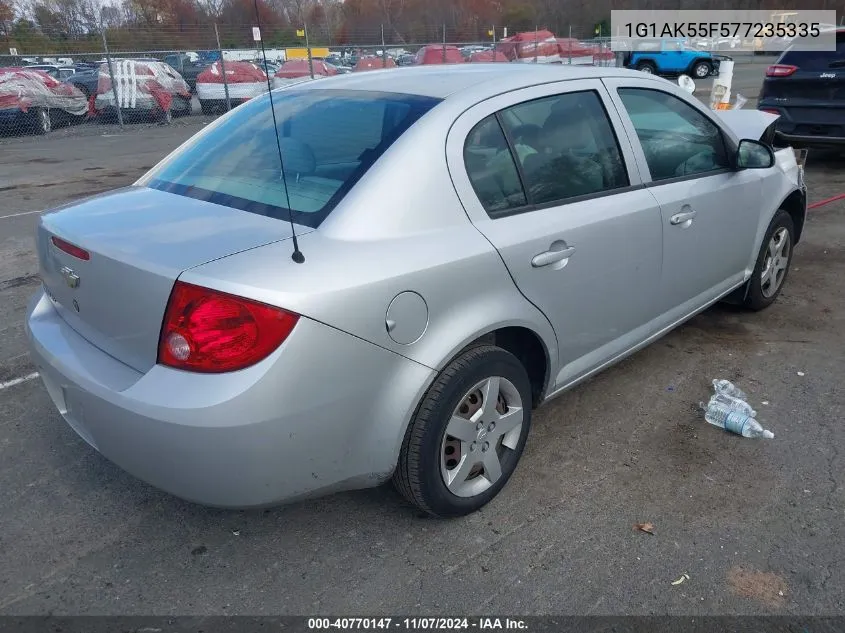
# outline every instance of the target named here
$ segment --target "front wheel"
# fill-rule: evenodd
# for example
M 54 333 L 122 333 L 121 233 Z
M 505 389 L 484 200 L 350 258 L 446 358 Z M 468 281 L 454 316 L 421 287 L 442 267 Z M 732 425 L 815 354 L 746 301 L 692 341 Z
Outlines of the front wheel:
M 394 478 L 394 485 L 403 496 L 426 513 L 439 517 L 457 517 L 476 511 L 493 499 L 504 486 L 515 469 L 524 448 L 530 427 L 532 406 L 530 382 L 526 370 L 515 356 L 496 346 L 484 345 L 468 349 L 447 366 L 426 393 L 406 432 Z
M 744 305 L 748 308 L 756 311 L 764 309 L 771 305 L 778 297 L 785 283 L 791 265 L 794 241 L 794 223 L 789 213 L 782 209 L 777 212 L 770 225 L 763 242 L 749 285 Z

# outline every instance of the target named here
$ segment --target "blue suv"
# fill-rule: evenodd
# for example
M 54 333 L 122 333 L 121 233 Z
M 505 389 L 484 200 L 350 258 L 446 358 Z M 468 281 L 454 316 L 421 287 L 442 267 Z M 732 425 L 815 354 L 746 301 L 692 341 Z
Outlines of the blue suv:
M 686 40 L 671 40 L 665 39 L 646 45 L 648 50 L 641 45 L 639 50 L 626 52 L 623 58 L 623 65 L 627 68 L 635 69 L 644 72 L 661 75 L 673 75 L 686 74 L 696 79 L 702 79 L 718 72 L 719 58 L 706 51 L 696 50 L 688 47 Z

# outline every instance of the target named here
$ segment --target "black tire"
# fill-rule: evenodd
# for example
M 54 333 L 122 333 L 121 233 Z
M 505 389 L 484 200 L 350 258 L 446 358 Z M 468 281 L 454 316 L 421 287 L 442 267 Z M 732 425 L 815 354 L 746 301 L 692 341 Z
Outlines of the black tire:
M 706 61 L 698 61 L 692 65 L 691 70 L 690 68 L 691 76 L 695 79 L 703 79 L 708 77 L 712 74 L 713 70 L 712 64 Z
M 405 434 L 393 480 L 396 489 L 410 502 L 429 515 L 442 518 L 458 517 L 474 512 L 492 500 L 505 485 L 514 471 L 524 448 L 531 422 L 532 394 L 529 378 L 525 369 L 516 357 L 503 349 L 490 345 L 480 345 L 465 351 L 448 365 L 440 374 L 424 396 Z M 469 497 L 460 497 L 448 490 L 441 474 L 441 448 L 447 426 L 456 408 L 467 393 L 477 383 L 493 376 L 502 376 L 516 387 L 522 401 L 524 414 L 519 439 L 514 450 L 508 449 L 501 461 L 501 477 L 482 493 Z
M 657 68 L 654 62 L 648 61 L 642 61 L 637 63 L 636 68 L 638 71 L 650 74 L 657 74 Z
M 795 232 L 793 220 L 787 211 L 780 209 L 775 215 L 764 237 L 747 290 L 744 306 L 748 309 L 755 311 L 763 310 L 771 305 L 779 296 L 786 282 L 791 265 L 795 241 L 794 236 Z M 775 291 L 767 296 L 764 292 L 762 278 L 763 273 L 767 265 L 769 245 L 773 236 L 781 229 L 785 229 L 788 236 L 788 251 L 786 267 Z

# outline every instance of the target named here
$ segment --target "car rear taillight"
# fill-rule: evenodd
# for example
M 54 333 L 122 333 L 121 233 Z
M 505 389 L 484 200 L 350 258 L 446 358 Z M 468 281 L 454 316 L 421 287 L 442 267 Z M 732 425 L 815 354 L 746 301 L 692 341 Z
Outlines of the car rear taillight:
M 78 259 L 86 261 L 90 260 L 90 254 L 85 250 L 79 247 L 57 237 L 53 236 L 51 240 L 54 246 L 60 250 Z
M 783 77 L 791 75 L 797 71 L 799 67 L 791 65 L 784 65 L 776 64 L 768 67 L 766 71 L 766 77 Z
M 284 342 L 298 321 L 299 316 L 279 308 L 214 290 L 177 281 L 171 293 L 164 319 L 159 342 L 158 363 L 164 365 L 188 371 L 207 373 L 220 373 L 244 369 L 264 359 Z

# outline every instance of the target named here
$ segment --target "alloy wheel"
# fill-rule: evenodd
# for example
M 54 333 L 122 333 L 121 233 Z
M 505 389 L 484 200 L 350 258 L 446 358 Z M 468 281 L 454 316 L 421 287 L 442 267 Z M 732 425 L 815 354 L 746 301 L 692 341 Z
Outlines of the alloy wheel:
M 791 245 L 791 240 L 789 232 L 786 228 L 781 227 L 772 235 L 767 248 L 766 257 L 761 275 L 761 291 L 764 297 L 772 297 L 779 289 L 782 284 L 786 274 L 789 262 Z
M 695 74 L 698 79 L 705 78 L 710 74 L 710 69 L 708 65 L 704 64 L 699 64 L 695 69 Z
M 524 417 L 523 403 L 516 386 L 504 377 L 490 377 L 474 385 L 461 399 L 447 426 L 441 446 L 440 468 L 443 481 L 450 492 L 460 497 L 470 497 L 483 493 L 502 477 L 502 461 L 508 459 L 508 453 L 518 448 Z
M 38 125 L 42 133 L 45 134 L 50 132 L 52 127 L 51 122 L 49 111 L 45 108 L 43 108 L 38 110 Z

